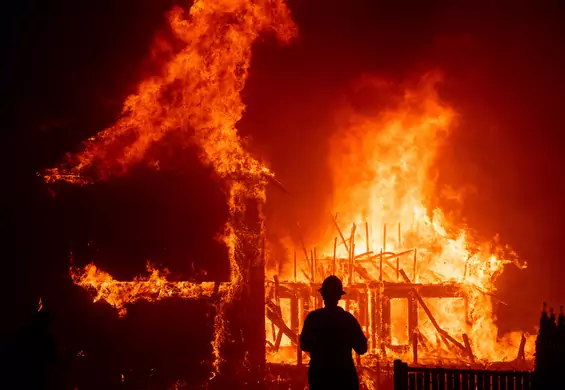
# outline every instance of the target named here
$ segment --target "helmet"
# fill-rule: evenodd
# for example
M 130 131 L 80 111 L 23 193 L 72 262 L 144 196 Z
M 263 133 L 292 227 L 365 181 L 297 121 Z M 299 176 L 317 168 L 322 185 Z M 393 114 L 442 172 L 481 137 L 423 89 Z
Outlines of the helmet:
M 341 296 L 345 294 L 341 280 L 335 275 L 331 275 L 324 280 L 321 287 L 318 291 L 324 296 Z

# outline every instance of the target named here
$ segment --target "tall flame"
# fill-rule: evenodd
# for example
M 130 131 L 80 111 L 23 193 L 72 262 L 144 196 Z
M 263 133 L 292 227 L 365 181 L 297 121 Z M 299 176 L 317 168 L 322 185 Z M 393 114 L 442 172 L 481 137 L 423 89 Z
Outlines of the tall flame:
M 452 330 L 462 344 L 462 333 L 469 334 L 474 354 L 477 358 L 491 361 L 513 359 L 521 334 L 513 334 L 501 342 L 497 342 L 498 332 L 494 320 L 491 298 L 496 289 L 495 282 L 505 266 L 514 256 L 511 251 L 497 243 L 478 239 L 465 227 L 451 223 L 440 208 L 429 209 L 435 185 L 431 172 L 443 141 L 453 128 L 457 117 L 456 111 L 438 97 L 436 85 L 440 78 L 435 74 L 428 74 L 416 87 L 408 87 L 396 94 L 394 85 L 379 80 L 364 79 L 360 87 L 373 89 L 375 97 L 389 99 L 383 109 L 364 112 L 351 107 L 347 110 L 345 125 L 332 142 L 330 164 L 334 179 L 334 210 L 338 210 L 340 223 L 361 226 L 368 222 L 374 231 L 366 235 L 365 229 L 357 229 L 355 236 L 355 255 L 363 255 L 369 247 L 376 254 L 380 251 L 400 253 L 407 248 L 417 248 L 417 269 L 413 263 L 412 256 L 399 257 L 399 265 L 413 282 L 434 284 L 450 282 L 460 285 L 468 294 L 470 322 L 466 322 L 464 306 L 456 299 L 444 299 L 440 303 L 427 302 L 437 320 L 445 330 Z M 422 318 L 420 329 L 428 339 L 436 339 L 435 329 L 427 318 Z M 393 282 L 397 280 L 396 272 L 385 269 L 384 279 Z M 328 256 L 332 254 L 334 245 L 329 245 L 324 249 Z M 328 235 L 322 241 L 333 244 L 333 237 Z M 343 246 L 339 250 L 344 258 L 348 256 Z M 367 267 L 378 278 L 377 270 Z M 404 318 L 395 318 L 393 309 L 392 322 Z
M 262 32 L 273 32 L 280 41 L 285 42 L 293 37 L 296 29 L 283 0 L 200 0 L 194 2 L 188 14 L 180 7 L 173 8 L 168 17 L 171 29 L 183 48 L 170 59 L 160 75 L 149 78 L 140 83 L 137 93 L 131 95 L 125 100 L 121 118 L 112 126 L 100 132 L 85 143 L 84 151 L 69 157 L 63 167 L 48 170 L 44 176 L 47 181 L 64 180 L 80 184 L 90 181 L 87 177 L 94 177 L 102 180 L 125 173 L 129 167 L 149 158 L 149 148 L 170 133 L 181 132 L 201 149 L 201 160 L 212 167 L 220 178 L 245 179 L 233 183 L 228 190 L 228 201 L 230 216 L 225 228 L 224 241 L 228 247 L 231 275 L 229 289 L 224 284 L 218 290 L 222 295 L 217 311 L 213 344 L 215 372 L 220 368 L 220 352 L 225 326 L 224 310 L 241 292 L 244 271 L 237 255 L 238 244 L 248 233 L 242 224 L 246 200 L 264 201 L 265 195 L 265 181 L 272 173 L 246 151 L 236 128 L 245 108 L 240 95 L 248 76 L 252 45 Z M 82 286 L 97 290 L 96 299 L 104 299 L 123 311 L 126 304 L 142 298 L 151 300 L 174 294 L 183 297 L 207 296 L 211 286 L 189 286 L 167 282 L 156 270 L 150 270 L 151 276 L 131 282 L 119 282 L 91 265 L 81 272 L 74 271 L 74 281 Z

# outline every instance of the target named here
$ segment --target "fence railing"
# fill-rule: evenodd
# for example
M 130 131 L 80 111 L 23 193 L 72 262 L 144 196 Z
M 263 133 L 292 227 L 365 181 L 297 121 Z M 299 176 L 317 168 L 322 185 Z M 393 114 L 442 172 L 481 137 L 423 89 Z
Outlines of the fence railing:
M 399 360 L 394 361 L 394 390 L 532 390 L 532 373 L 523 371 L 498 371 L 454 369 L 433 368 L 411 367 Z

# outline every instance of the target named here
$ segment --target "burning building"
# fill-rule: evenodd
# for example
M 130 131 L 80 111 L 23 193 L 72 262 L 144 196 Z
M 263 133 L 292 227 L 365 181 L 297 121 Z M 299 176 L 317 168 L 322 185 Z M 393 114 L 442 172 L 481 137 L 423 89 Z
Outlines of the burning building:
M 307 312 L 323 305 L 317 289 L 327 275 L 336 274 L 345 281 L 347 293 L 342 302 L 344 308 L 357 316 L 369 340 L 369 355 L 360 363 L 372 366 L 398 358 L 417 363 L 461 366 L 523 361 L 532 354 L 532 340 L 519 333 L 500 336 L 494 321 L 493 303 L 496 299 L 495 282 L 506 264 L 520 265 L 509 248 L 504 247 L 496 240 L 482 241 L 465 227 L 452 224 L 440 207 L 429 209 L 435 188 L 431 172 L 443 140 L 455 126 L 456 112 L 438 97 L 436 90 L 437 75 L 427 75 L 415 85 L 398 87 L 379 80 L 365 79 L 360 82 L 361 87 L 371 89 L 376 96 L 387 96 L 390 102 L 385 108 L 364 112 L 352 107 L 347 107 L 344 129 L 334 138 L 330 164 L 334 177 L 334 207 L 342 213 L 328 216 L 329 231 L 320 238 L 320 245 L 308 250 L 302 241 L 293 256 L 286 259 L 270 273 L 267 303 L 268 361 L 301 364 L 308 358 L 297 350 L 297 336 Z
M 302 365 L 308 360 L 297 348 L 297 334 L 307 312 L 322 305 L 316 289 L 326 275 L 336 274 L 344 280 L 348 294 L 342 305 L 357 316 L 370 340 L 370 354 L 359 363 L 371 368 L 397 357 L 426 364 L 448 362 L 457 365 L 512 360 L 529 355 L 521 333 L 499 337 L 492 313 L 496 279 L 506 264 L 515 262 L 508 250 L 497 243 L 478 240 L 467 228 L 450 223 L 440 207 L 433 207 L 434 182 L 430 173 L 443 140 L 456 121 L 456 112 L 438 97 L 436 90 L 437 76 L 425 76 L 418 85 L 395 87 L 381 81 L 363 79 L 358 86 L 371 88 L 382 95 L 393 90 L 388 104 L 367 112 L 355 107 L 345 108 L 343 129 L 332 141 L 330 168 L 334 175 L 333 209 L 340 212 L 328 218 L 327 234 L 322 233 L 310 250 L 302 241 L 292 255 L 279 259 L 278 267 L 265 267 L 265 222 L 262 210 L 268 183 L 278 183 L 272 171 L 248 152 L 235 127 L 245 110 L 240 94 L 249 73 L 252 43 L 263 33 L 269 32 L 285 43 L 297 33 L 288 10 L 282 0 L 234 0 L 196 1 L 188 13 L 179 7 L 169 13 L 170 28 L 181 49 L 174 51 L 160 39 L 154 52 L 166 60 L 162 73 L 142 81 L 137 92 L 126 99 L 122 115 L 116 123 L 88 140 L 83 151 L 70 157 L 62 166 L 42 173 L 48 182 L 63 180 L 80 184 L 126 174 L 131 166 L 143 162 L 154 163 L 148 150 L 170 133 L 183 133 L 182 140 L 199 147 L 201 160 L 224 182 L 229 214 L 221 237 L 227 248 L 231 277 L 226 282 L 169 281 L 166 272 L 148 266 L 149 275 L 132 281 L 119 281 L 93 264 L 71 270 L 74 282 L 94 292 L 94 300 L 105 300 L 124 316 L 128 305 L 140 300 L 154 301 L 171 297 L 212 300 L 215 311 L 213 347 L 213 374 L 244 368 L 251 378 L 262 378 L 264 363 Z M 236 349 L 226 364 L 226 349 Z M 235 329 L 242 332 L 237 342 L 233 336 Z M 244 319 L 237 309 L 248 308 Z

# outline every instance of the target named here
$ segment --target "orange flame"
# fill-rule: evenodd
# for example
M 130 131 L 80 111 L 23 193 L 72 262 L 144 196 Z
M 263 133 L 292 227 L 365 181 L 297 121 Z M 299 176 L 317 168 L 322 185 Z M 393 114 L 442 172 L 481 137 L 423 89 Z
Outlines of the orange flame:
M 120 316 L 124 316 L 126 312 L 126 305 L 141 300 L 152 302 L 171 297 L 178 297 L 186 299 L 197 299 L 224 295 L 229 287 L 229 283 L 223 283 L 217 284 L 213 282 L 196 283 L 187 281 L 171 282 L 167 280 L 168 270 L 160 271 L 154 268 L 148 263 L 147 268 L 150 277 L 138 277 L 131 281 L 116 281 L 110 274 L 100 270 L 93 264 L 89 264 L 83 269 L 73 269 L 71 274 L 74 283 L 82 287 L 95 291 L 94 302 L 104 300 L 119 311 Z
M 230 187 L 228 201 L 230 216 L 225 228 L 224 241 L 228 247 L 231 275 L 229 288 L 222 284 L 223 297 L 217 308 L 213 346 L 215 372 L 221 362 L 219 349 L 223 341 L 225 324 L 224 309 L 241 291 L 243 279 L 241 265 L 236 255 L 238 242 L 250 234 L 240 225 L 247 200 L 263 201 L 265 197 L 265 179 L 273 174 L 246 151 L 235 126 L 242 116 L 244 107 L 240 94 L 248 75 L 252 45 L 262 32 L 272 32 L 284 43 L 294 36 L 296 29 L 283 0 L 200 0 L 194 2 L 187 16 L 181 7 L 175 7 L 169 14 L 170 27 L 178 41 L 185 47 L 172 57 L 160 75 L 145 80 L 139 85 L 137 93 L 130 96 L 125 100 L 121 118 L 112 126 L 86 141 L 84 151 L 68 158 L 64 167 L 50 169 L 43 175 L 48 182 L 62 180 L 80 184 L 89 183 L 88 177 L 95 177 L 102 180 L 125 173 L 130 166 L 150 158 L 148 149 L 169 133 L 182 132 L 185 137 L 200 147 L 202 161 L 212 166 L 219 177 L 246 180 L 234 182 Z M 150 269 L 151 277 L 130 282 L 119 282 L 90 264 L 82 274 L 74 273 L 74 281 L 82 285 L 94 287 L 97 293 L 96 299 L 104 299 L 124 313 L 125 305 L 140 299 L 154 300 L 173 295 L 189 298 L 209 295 L 214 286 L 202 284 L 193 285 L 168 282 L 155 270 Z
M 468 229 L 449 220 L 440 207 L 430 207 L 435 194 L 435 182 L 432 172 L 444 141 L 456 125 L 457 113 L 437 95 L 436 84 L 441 80 L 438 74 L 428 74 L 416 85 L 399 88 L 396 84 L 369 78 L 363 78 L 357 86 L 363 92 L 372 91 L 361 105 L 344 107 L 340 130 L 331 141 L 329 159 L 334 185 L 332 210 L 339 211 L 339 221 L 317 238 L 323 245 L 305 257 L 317 259 L 316 275 L 331 273 L 332 259 L 337 258 L 336 274 L 344 280 L 346 286 L 360 283 L 373 284 L 381 279 L 388 284 L 406 282 L 456 288 L 455 298 L 422 298 L 433 318 L 418 304 L 418 331 L 429 349 L 419 351 L 419 361 L 433 363 L 449 360 L 462 363 L 469 358 L 463 335 L 467 335 L 474 359 L 482 362 L 516 360 L 522 334 L 517 332 L 499 337 L 493 313 L 492 299 L 496 290 L 496 281 L 506 264 L 513 263 L 523 268 L 512 251 L 495 240 L 488 241 L 476 236 Z M 411 360 L 407 299 L 390 299 L 390 336 L 393 346 L 409 346 L 385 351 L 388 357 Z M 312 262 L 300 261 L 296 275 L 291 275 L 292 266 L 284 265 L 281 277 L 310 283 Z M 288 361 L 297 358 L 293 350 L 284 349 L 267 357 L 271 362 Z M 288 325 L 290 317 L 287 300 L 280 299 L 281 314 Z M 354 258 L 360 272 L 347 273 L 348 262 L 339 259 Z M 450 335 L 458 346 L 450 349 L 438 328 Z M 525 349 L 526 358 L 532 358 L 534 337 L 529 337 Z M 359 316 L 359 302 L 348 300 L 349 311 Z M 367 319 L 366 332 L 377 333 L 376 324 Z M 284 337 L 280 345 L 290 347 L 290 340 Z M 372 344 L 373 352 L 380 353 L 380 347 Z M 268 341 L 274 344 L 274 335 L 268 333 Z M 374 98 L 379 98 L 381 105 L 375 108 Z M 379 262 L 380 255 L 384 259 L 382 270 Z M 335 225 L 343 229 L 336 234 Z M 303 253 L 306 248 L 299 248 L 298 253 Z M 315 302 L 310 297 L 310 308 Z M 336 235 L 338 244 L 333 244 Z M 373 310 L 371 302 L 368 311 Z
M 429 74 L 415 87 L 405 88 L 386 108 L 374 113 L 362 113 L 350 107 L 347 113 L 347 126 L 335 137 L 332 147 L 330 165 L 334 174 L 334 209 L 340 211 L 340 221 L 364 226 L 367 221 L 376 229 L 369 233 L 367 243 L 364 229 L 358 229 L 355 236 L 355 255 L 362 255 L 369 247 L 375 254 L 381 251 L 398 253 L 409 248 L 417 248 L 417 268 L 414 270 L 412 256 L 399 257 L 399 265 L 413 282 L 434 284 L 441 283 L 455 283 L 461 286 L 468 296 L 470 320 L 468 324 L 462 299 L 442 299 L 440 304 L 428 303 L 439 324 L 463 344 L 462 333 L 469 335 L 473 352 L 477 358 L 489 361 L 499 361 L 514 358 L 522 334 L 511 334 L 508 339 L 497 342 L 498 331 L 494 322 L 491 295 L 496 291 L 495 282 L 506 264 L 514 262 L 514 253 L 496 242 L 482 241 L 463 226 L 457 226 L 450 222 L 440 208 L 428 209 L 434 190 L 434 181 L 430 174 L 444 140 L 452 130 L 457 118 L 457 113 L 437 96 L 436 83 L 441 80 L 437 74 Z M 377 95 L 395 88 L 391 84 L 376 80 L 364 80 L 360 86 L 373 88 Z M 436 339 L 436 331 L 426 318 L 421 318 L 420 332 L 430 339 Z M 391 322 L 400 321 L 405 309 L 392 314 Z M 367 264 L 367 269 L 378 279 L 377 269 Z M 406 326 L 399 326 L 400 333 L 391 337 L 401 338 Z M 324 249 L 329 256 L 333 251 L 333 244 Z M 396 281 L 396 272 L 387 279 L 392 282 Z M 340 247 L 341 255 L 346 257 L 345 248 Z M 325 238 L 325 242 L 333 242 L 330 236 Z

